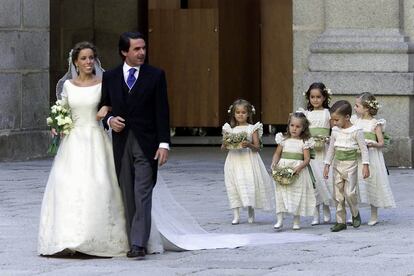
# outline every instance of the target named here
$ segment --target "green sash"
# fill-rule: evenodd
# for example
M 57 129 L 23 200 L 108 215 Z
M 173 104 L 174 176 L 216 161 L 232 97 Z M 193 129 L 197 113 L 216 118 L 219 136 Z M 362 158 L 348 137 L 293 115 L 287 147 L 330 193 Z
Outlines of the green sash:
M 317 136 L 329 136 L 330 134 L 330 129 L 328 128 L 309 128 L 310 133 L 312 137 Z
M 368 140 L 378 141 L 376 134 L 371 132 L 364 132 L 364 138 Z M 391 142 L 391 138 L 389 134 L 384 132 L 383 133 L 384 145 L 385 147 L 389 146 Z
M 357 155 L 357 150 L 336 150 L 335 153 L 335 159 L 341 161 L 352 161 L 357 160 L 358 154 Z
M 286 152 L 282 152 L 281 158 L 286 159 L 300 160 L 304 160 L 304 155 L 302 153 Z
M 286 152 L 282 152 L 281 158 L 285 159 L 300 160 L 304 160 L 304 156 L 302 153 Z M 309 172 L 313 185 L 314 189 L 315 187 L 316 180 L 315 178 L 312 170 L 310 166 L 308 164 L 307 168 Z
M 370 140 L 377 141 L 377 137 L 375 133 L 369 132 L 364 132 L 364 138 L 368 140 Z

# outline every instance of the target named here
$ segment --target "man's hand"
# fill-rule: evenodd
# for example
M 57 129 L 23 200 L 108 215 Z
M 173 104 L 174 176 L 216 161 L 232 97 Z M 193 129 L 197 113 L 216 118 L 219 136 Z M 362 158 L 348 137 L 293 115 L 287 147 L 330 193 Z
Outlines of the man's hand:
M 165 164 L 167 162 L 168 158 L 169 151 L 166 149 L 162 148 L 158 148 L 158 149 L 155 155 L 154 160 L 158 160 L 158 165 L 161 166 Z
M 112 129 L 116 132 L 120 132 L 124 129 L 125 125 L 124 123 L 125 121 L 122 117 L 118 116 L 117 117 L 113 117 L 109 120 L 109 124 Z

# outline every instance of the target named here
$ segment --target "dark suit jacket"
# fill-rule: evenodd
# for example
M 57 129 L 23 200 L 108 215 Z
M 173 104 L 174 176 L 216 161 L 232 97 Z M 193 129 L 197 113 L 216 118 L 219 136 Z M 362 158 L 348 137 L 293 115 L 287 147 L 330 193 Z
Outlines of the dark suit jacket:
M 102 96 L 101 105 L 111 106 L 112 110 L 103 121 L 105 126 L 109 116 L 119 116 L 125 119 L 125 129 L 119 133 L 112 131 L 114 157 L 117 174 L 119 177 L 122 157 L 127 136 L 129 131 L 132 131 L 140 146 L 144 154 L 152 165 L 154 173 L 154 184 L 156 180 L 157 167 L 157 162 L 154 158 L 156 152 L 161 142 L 170 143 L 169 110 L 165 74 L 163 70 L 154 67 L 147 64 L 141 65 L 138 78 L 130 93 L 125 81 L 123 74 L 123 64 L 110 71 L 104 72 L 102 83 Z

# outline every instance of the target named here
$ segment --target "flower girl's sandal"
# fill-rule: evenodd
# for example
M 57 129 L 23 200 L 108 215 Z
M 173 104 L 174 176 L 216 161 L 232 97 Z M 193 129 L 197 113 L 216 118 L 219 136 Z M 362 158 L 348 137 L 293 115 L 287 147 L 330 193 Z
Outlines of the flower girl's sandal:
M 293 221 L 293 228 L 291 229 L 295 230 L 299 230 L 301 229 L 300 224 L 300 216 L 296 216 L 295 214 Z
M 370 220 L 368 223 L 369 226 L 374 226 L 379 222 L 376 220 Z
M 274 226 L 274 229 L 277 230 L 281 229 L 283 226 L 283 222 L 282 221 L 278 221 Z
M 331 220 L 331 216 L 330 209 L 328 205 L 323 205 L 323 215 L 324 223 L 329 223 Z
M 236 225 L 240 223 L 239 219 L 235 219 L 237 218 L 233 219 L 231 223 L 232 225 Z
M 313 220 L 312 220 L 311 224 L 312 226 L 319 225 L 320 223 L 320 213 L 319 209 L 320 205 L 316 205 L 315 209 L 314 210 Z
M 320 223 L 320 219 L 315 217 L 311 223 L 312 226 L 319 225 Z

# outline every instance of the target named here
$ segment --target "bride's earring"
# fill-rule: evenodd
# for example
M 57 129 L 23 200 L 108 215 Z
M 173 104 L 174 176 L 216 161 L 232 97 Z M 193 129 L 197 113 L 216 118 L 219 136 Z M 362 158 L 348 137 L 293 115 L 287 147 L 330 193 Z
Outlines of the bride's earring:
M 79 75 L 79 69 L 77 65 L 75 65 L 75 69 L 77 74 Z

